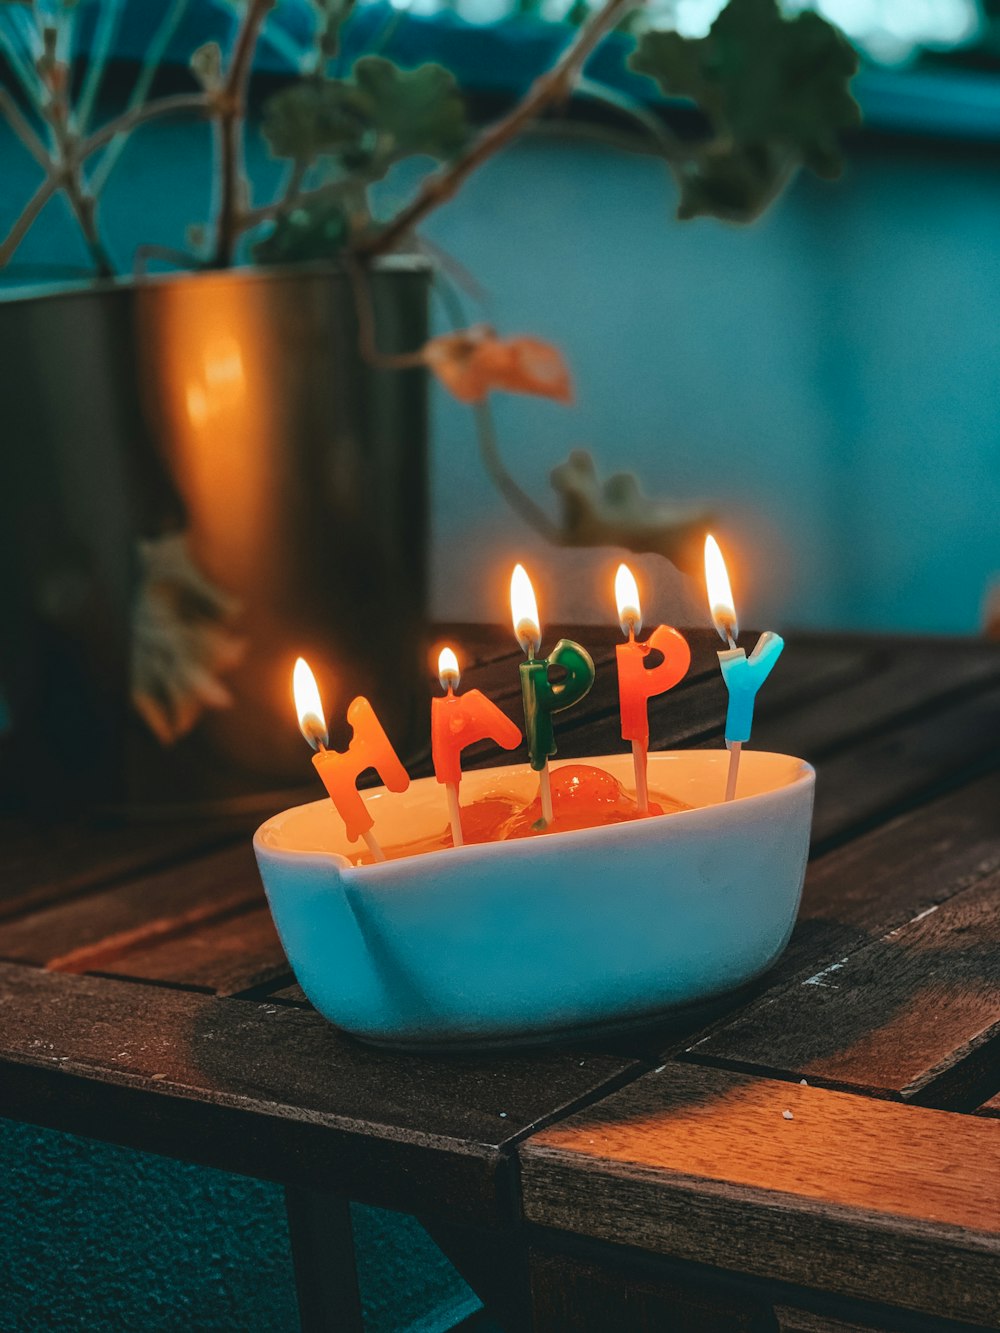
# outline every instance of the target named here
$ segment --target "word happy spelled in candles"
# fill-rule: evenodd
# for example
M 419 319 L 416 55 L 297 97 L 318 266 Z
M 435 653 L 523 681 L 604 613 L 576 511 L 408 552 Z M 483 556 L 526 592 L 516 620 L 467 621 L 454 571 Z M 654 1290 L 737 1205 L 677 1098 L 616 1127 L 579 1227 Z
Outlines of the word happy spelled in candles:
M 557 752 L 554 717 L 578 704 L 589 692 L 595 680 L 594 661 L 583 645 L 562 637 L 547 657 L 540 657 L 542 631 L 534 589 L 524 568 L 517 564 L 511 577 L 511 616 L 515 636 L 526 657 L 519 667 L 524 726 L 530 765 L 538 775 L 541 818 L 534 826 L 539 832 L 556 825 L 548 762 Z M 374 831 L 374 820 L 357 786 L 358 777 L 373 768 L 390 792 L 403 794 L 410 779 L 369 701 L 360 695 L 348 705 L 346 717 L 354 733 L 346 752 L 330 750 L 326 720 L 316 681 L 307 663 L 299 658 L 293 673 L 293 691 L 301 732 L 315 751 L 313 762 L 343 823 L 348 841 L 364 840 L 374 861 L 385 860 Z M 638 587 L 629 567 L 621 564 L 615 578 L 616 610 L 625 641 L 616 650 L 622 739 L 632 746 L 635 781 L 635 809 L 640 816 L 650 812 L 646 772 L 649 741 L 648 701 L 678 685 L 690 667 L 690 647 L 674 627 L 658 624 L 644 641 L 639 638 L 643 622 Z M 432 756 L 435 776 L 444 789 L 453 847 L 464 845 L 460 798 L 462 750 L 486 739 L 509 751 L 521 744 L 522 732 L 510 718 L 477 688 L 459 693 L 460 667 L 454 650 L 445 646 L 438 657 L 438 675 L 443 695 L 431 701 Z M 717 654 L 728 695 L 725 736 L 730 758 L 723 800 L 735 799 L 741 748 L 750 738 L 756 694 L 774 666 L 784 646 L 780 635 L 764 632 L 750 655 L 736 645 L 738 626 L 727 570 L 717 542 L 709 535 L 705 550 L 706 583 L 712 620 L 728 647 Z M 565 672 L 558 681 L 549 678 L 553 666 Z M 646 664 L 653 652 L 663 658 L 653 667 Z

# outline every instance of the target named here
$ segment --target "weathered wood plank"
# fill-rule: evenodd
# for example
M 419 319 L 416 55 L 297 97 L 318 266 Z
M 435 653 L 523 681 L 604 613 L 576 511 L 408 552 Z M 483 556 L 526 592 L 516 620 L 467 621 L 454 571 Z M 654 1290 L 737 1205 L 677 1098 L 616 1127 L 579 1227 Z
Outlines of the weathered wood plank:
M 1000 1047 L 1000 871 L 938 907 L 932 906 L 880 939 L 742 1010 L 722 1028 L 690 1048 L 689 1057 L 793 1078 L 801 1077 L 929 1105 L 952 1106 L 997 1070 Z
M 178 934 L 120 953 L 97 968 L 87 968 L 105 975 L 126 979 L 154 981 L 212 992 L 225 996 L 256 988 L 287 974 L 289 967 L 268 910 L 266 905 L 246 911 L 235 912 L 210 922 L 200 923 L 188 933 Z
M 192 860 L 179 867 L 136 878 L 0 923 L 0 959 L 78 972 L 103 969 L 124 952 L 191 930 L 194 926 L 245 905 L 263 901 L 263 893 L 248 837 L 236 846 Z
M 57 901 L 81 895 L 103 884 L 177 864 L 243 837 L 252 826 L 249 821 L 229 821 L 224 825 L 193 822 L 104 826 L 62 823 L 55 825 L 32 824 L 22 816 L 7 816 L 0 821 L 0 920 L 8 919 Z
M 883 1333 L 872 1325 L 845 1321 L 815 1314 L 809 1311 L 785 1305 L 775 1305 L 774 1310 L 778 1333 Z
M 836 691 L 817 691 L 804 707 L 801 716 L 774 712 L 763 716 L 754 744 L 781 752 L 798 753 L 796 746 L 803 747 L 811 761 L 849 746 L 858 739 L 868 736 L 888 719 L 900 719 L 932 705 L 935 709 L 1000 681 L 1000 651 L 990 644 L 908 642 L 904 640 L 873 644 L 865 669 L 856 680 L 846 682 Z
M 810 863 L 798 918 L 789 946 L 765 979 L 767 989 L 752 1007 L 763 1005 L 792 982 L 798 982 L 859 951 L 890 932 L 1000 871 L 1000 831 L 995 813 L 1000 806 L 1000 773 L 993 773 L 909 813 Z M 730 1020 L 724 1019 L 711 1027 L 707 1036 L 725 1041 Z M 678 1048 L 676 1042 L 664 1049 L 671 1053 Z
M 982 1104 L 977 1110 L 977 1114 L 994 1118 L 1000 1118 L 1000 1092 L 998 1092 Z
M 996 739 L 1000 732 L 1000 687 L 995 687 L 943 708 L 936 708 L 823 761 L 817 792 L 813 831 L 814 846 L 820 846 L 908 806 L 954 782 L 973 774 L 985 763 L 994 766 L 1000 759 Z
M 796 978 L 802 978 L 836 962 L 1000 870 L 1000 835 L 995 814 L 1000 805 L 1000 773 L 993 773 L 902 816 L 813 861 L 808 868 L 798 919 L 787 950 L 767 975 L 768 993 Z
M 545 1333 L 658 1333 L 661 1329 L 674 1333 L 775 1333 L 771 1307 L 763 1299 L 712 1290 L 706 1286 L 634 1275 L 624 1278 L 606 1263 L 534 1249 L 529 1260 L 534 1321 L 532 1327 Z
M 272 989 L 265 988 L 265 993 L 268 1000 L 277 1000 L 284 1003 L 300 1004 L 305 1005 L 309 1003 L 300 986 L 294 982 L 289 982 L 287 977 L 281 979 L 281 983 Z
M 337 1193 L 373 1204 L 494 1224 L 507 1215 L 514 1199 L 503 1152 L 525 1132 L 638 1072 L 640 1066 L 628 1059 L 576 1051 L 551 1051 L 438 1060 L 371 1049 L 343 1036 L 310 1009 L 219 999 L 190 992 L 3 964 L 0 972 L 0 1115 L 242 1173 Z
M 655 1253 L 939 1316 L 991 1325 L 1000 1315 L 1000 1217 L 998 1213 L 1000 1126 L 992 1121 L 672 1062 L 589 1108 L 537 1134 L 519 1148 L 524 1214 L 531 1222 Z

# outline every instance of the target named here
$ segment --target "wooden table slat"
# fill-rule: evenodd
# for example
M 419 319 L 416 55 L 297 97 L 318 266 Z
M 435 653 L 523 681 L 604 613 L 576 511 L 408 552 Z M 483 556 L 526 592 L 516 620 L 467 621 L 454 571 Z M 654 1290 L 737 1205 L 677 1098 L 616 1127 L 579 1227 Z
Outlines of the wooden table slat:
M 286 968 L 253 865 L 246 821 L 90 830 L 77 825 L 39 831 L 12 817 L 0 822 L 0 950 L 0 1044 L 0 1114 L 306 1188 L 416 1212 L 454 1238 L 463 1228 L 498 1238 L 497 1254 L 546 1255 L 565 1277 L 573 1245 L 590 1278 L 549 1284 L 555 1302 L 592 1288 L 636 1322 L 680 1318 L 679 1327 L 809 1328 L 882 1327 L 881 1312 L 895 1308 L 900 1329 L 997 1320 L 999 1081 L 996 1077 L 996 901 L 1000 887 L 1000 649 L 978 642 L 796 633 L 758 700 L 753 744 L 819 761 L 814 843 L 800 917 L 789 948 L 749 1001 L 744 991 L 708 1031 L 595 1039 L 591 1048 L 430 1058 L 371 1050 L 343 1036 L 310 1009 Z M 712 630 L 693 631 L 689 677 L 649 708 L 653 747 L 719 746 L 726 701 Z M 621 750 L 614 650 L 620 638 L 611 622 L 599 627 L 550 626 L 547 643 L 564 634 L 587 645 L 600 667 L 589 698 L 558 720 L 559 760 Z M 506 627 L 442 627 L 465 659 L 465 685 L 485 690 L 520 723 L 518 656 Z M 485 744 L 465 755 L 471 765 L 524 761 Z M 726 1287 L 718 1309 L 704 1292 L 714 1273 Z M 628 1286 L 638 1263 L 649 1277 L 645 1294 Z M 519 1165 L 529 1228 L 520 1228 Z M 799 1085 L 798 1076 L 860 1091 Z M 927 1109 L 927 1104 L 976 1109 L 969 1115 Z M 560 1314 L 566 1329 L 577 1327 L 571 1303 Z
M 563 1049 L 439 1059 L 372 1049 L 345 1037 L 311 1009 L 215 998 L 188 991 L 0 964 L 0 1115 L 248 1174 L 333 1191 L 363 1201 L 429 1214 L 446 1208 L 453 1217 L 495 1222 L 508 1213 L 513 1199 L 510 1182 L 502 1178 L 504 1154 L 519 1136 L 642 1071 L 639 1063 L 626 1057 Z
M 227 843 L 246 837 L 252 826 L 246 819 L 219 824 L 190 822 L 104 826 L 77 824 L 50 825 L 31 822 L 28 818 L 9 816 L 0 821 L 0 922 L 85 893 L 110 882 L 149 873 L 158 868 L 174 867 Z
M 813 832 L 814 849 L 906 806 L 910 806 L 948 784 L 974 774 L 984 763 L 993 764 L 1000 727 L 1000 685 L 943 709 L 931 711 L 830 758 L 823 764 L 821 781 L 818 787 Z
M 814 691 L 803 707 L 801 715 L 765 714 L 756 743 L 781 752 L 798 753 L 795 746 L 802 746 L 813 763 L 822 757 L 852 747 L 860 739 L 868 738 L 883 725 L 932 708 L 937 712 L 944 704 L 972 697 L 991 684 L 1000 683 L 1000 651 L 991 646 L 961 644 L 950 650 L 941 644 L 914 643 L 871 652 L 864 672 L 835 690 Z
M 244 838 L 238 845 L 191 861 L 180 871 L 176 868 L 141 876 L 46 907 L 0 925 L 0 957 L 6 961 L 45 965 L 67 971 L 99 970 L 130 949 L 191 930 L 241 906 L 264 901 L 250 841 Z
M 1000 1184 L 1000 1125 L 988 1120 L 672 1062 L 598 1103 L 536 1135 L 519 1149 L 525 1217 L 540 1225 L 727 1269 L 890 1304 L 927 1314 L 989 1324 L 1000 1316 L 998 1188 Z
M 690 1048 L 690 1057 L 790 1077 L 803 1077 L 932 1105 L 952 1105 L 991 1074 L 995 1078 L 1000 1047 L 1000 871 L 937 907 L 926 908 L 910 922 L 872 943 L 742 1010 L 724 1027 Z
M 288 974 L 289 967 L 266 905 L 216 919 L 188 933 L 178 934 L 123 953 L 97 969 L 104 975 L 127 979 L 153 981 L 202 990 L 228 996 L 259 987 Z
M 996 815 L 1000 805 L 1000 772 L 994 772 L 884 825 L 810 863 L 798 918 L 789 946 L 765 979 L 766 989 L 753 1007 L 765 1005 L 792 982 L 799 982 L 857 952 L 928 911 L 1000 872 L 1000 829 Z M 724 1043 L 731 1019 L 724 1019 L 712 1029 Z

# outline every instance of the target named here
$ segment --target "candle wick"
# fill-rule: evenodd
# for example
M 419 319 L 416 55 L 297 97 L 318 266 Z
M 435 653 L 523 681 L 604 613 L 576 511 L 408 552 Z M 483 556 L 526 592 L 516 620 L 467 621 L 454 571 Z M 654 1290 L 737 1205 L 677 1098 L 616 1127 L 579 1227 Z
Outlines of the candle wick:
M 735 650 L 737 646 L 736 642 L 731 632 L 727 628 L 726 636 L 730 649 Z
M 321 740 L 317 740 L 316 747 L 318 752 L 326 752 L 328 746 Z

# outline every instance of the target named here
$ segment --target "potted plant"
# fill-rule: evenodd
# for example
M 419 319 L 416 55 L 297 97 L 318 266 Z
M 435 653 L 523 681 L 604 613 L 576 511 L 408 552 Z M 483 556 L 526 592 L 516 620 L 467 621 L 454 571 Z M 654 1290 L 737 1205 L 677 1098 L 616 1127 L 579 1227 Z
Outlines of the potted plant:
M 288 662 L 301 649 L 332 665 L 339 690 L 371 689 L 397 735 L 411 729 L 424 688 L 426 406 L 429 375 L 476 409 L 483 460 L 508 500 L 556 543 L 611 543 L 677 558 L 702 516 L 643 496 L 631 476 L 599 480 L 588 455 L 576 454 L 553 471 L 554 513 L 537 504 L 504 469 L 491 429 L 487 398 L 497 390 L 570 398 L 569 372 L 556 348 L 475 325 L 429 338 L 426 298 L 433 268 L 419 250 L 419 227 L 484 162 L 537 118 L 567 102 L 593 50 L 613 32 L 632 68 L 699 109 L 697 134 L 677 137 L 650 112 L 630 106 L 667 159 L 680 185 L 680 215 L 750 220 L 769 205 L 801 164 L 829 177 L 839 170 L 838 134 L 858 118 L 847 87 L 857 61 L 842 35 L 812 12 L 784 19 L 775 0 L 730 0 L 703 39 L 647 27 L 637 0 L 607 0 L 583 15 L 558 58 L 507 113 L 477 132 L 469 126 L 456 80 L 439 64 L 406 69 L 377 54 L 361 55 L 344 74 L 336 60 L 351 0 L 310 0 L 312 44 L 300 75 L 266 98 L 259 129 L 286 174 L 272 198 L 254 199 L 244 164 L 251 69 L 262 30 L 288 0 L 246 0 L 234 8 L 230 43 L 206 42 L 190 56 L 196 89 L 149 98 L 152 76 L 186 2 L 167 7 L 125 110 L 96 124 L 94 112 L 119 5 L 99 5 L 89 56 L 81 71 L 71 64 L 75 0 L 0 0 L 0 36 L 17 87 L 0 89 L 0 113 L 39 166 L 39 184 L 0 242 L 0 266 L 7 264 L 49 199 L 60 194 L 79 225 L 94 266 L 93 284 L 0 301 L 0 342 L 8 470 L 2 540 L 15 594 L 1 669 L 22 774 L 42 754 L 49 788 L 69 715 L 78 741 L 67 767 L 103 800 L 138 805 L 244 795 L 301 779 L 301 753 L 287 714 Z M 130 133 L 166 116 L 208 119 L 213 128 L 214 207 L 169 276 L 117 275 L 102 231 L 101 192 Z M 379 216 L 370 192 L 397 162 L 415 155 L 439 161 L 393 217 Z

